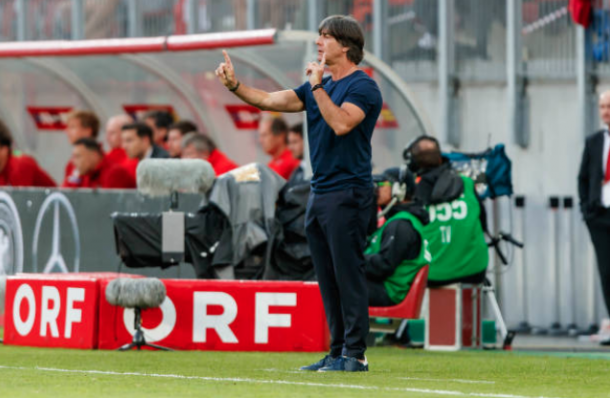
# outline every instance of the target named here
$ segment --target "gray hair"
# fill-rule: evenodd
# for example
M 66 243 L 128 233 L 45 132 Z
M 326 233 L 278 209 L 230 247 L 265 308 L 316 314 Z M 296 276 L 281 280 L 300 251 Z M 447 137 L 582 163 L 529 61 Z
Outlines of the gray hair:
M 202 134 L 192 132 L 185 135 L 182 141 L 182 150 L 183 150 L 192 144 L 198 153 L 203 153 L 205 152 L 210 153 L 217 148 L 216 147 L 215 143 L 208 137 Z

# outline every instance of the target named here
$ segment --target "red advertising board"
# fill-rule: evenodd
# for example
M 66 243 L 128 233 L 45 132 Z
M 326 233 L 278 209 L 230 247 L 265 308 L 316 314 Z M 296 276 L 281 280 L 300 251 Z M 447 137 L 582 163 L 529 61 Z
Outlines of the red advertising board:
M 236 129 L 241 130 L 256 130 L 258 126 L 261 116 L 261 111 L 257 108 L 253 106 L 245 104 L 235 104 L 231 105 L 224 105 L 231 118 L 232 119 Z
M 146 338 L 148 342 L 175 349 L 184 350 L 261 351 L 326 351 L 329 347 L 329 336 L 319 289 L 316 283 L 294 282 L 228 281 L 197 280 L 163 280 L 167 291 L 167 297 L 160 309 L 144 310 L 142 315 Z M 109 281 L 101 281 L 99 317 L 99 349 L 115 349 L 132 341 L 134 311 L 110 305 L 105 299 L 104 291 Z
M 7 277 L 4 340 L 5 344 L 45 347 L 90 348 L 95 348 L 97 344 L 97 314 L 99 295 L 99 285 L 95 278 L 84 276 L 76 276 L 61 279 L 56 277 L 37 275 L 36 277 L 28 276 Z
M 28 106 L 26 109 L 31 116 L 38 130 L 52 130 L 61 131 L 67 129 L 66 121 L 68 114 L 72 111 L 72 107 L 40 107 Z

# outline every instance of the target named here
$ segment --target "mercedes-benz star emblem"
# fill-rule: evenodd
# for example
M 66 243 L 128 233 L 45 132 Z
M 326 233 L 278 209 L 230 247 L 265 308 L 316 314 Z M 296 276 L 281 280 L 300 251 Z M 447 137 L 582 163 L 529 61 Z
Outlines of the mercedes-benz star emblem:
M 16 206 L 10 195 L 6 192 L 0 190 L 0 275 L 12 275 L 23 271 L 23 260 L 24 254 L 22 229 L 19 214 Z
M 79 271 L 80 251 L 80 243 L 79 232 L 75 213 L 70 202 L 66 196 L 60 192 L 52 192 L 45 200 L 41 206 L 36 221 L 34 232 L 32 257 L 33 262 L 34 272 L 38 272 L 38 265 L 39 239 L 43 220 L 48 211 L 52 209 L 52 219 L 53 225 L 52 230 L 51 251 L 50 255 L 45 264 L 43 273 L 60 272 L 66 273 Z M 61 207 L 65 211 L 69 219 L 74 239 L 74 262 L 71 271 L 67 265 L 61 250 L 61 237 L 63 230 L 60 224 L 60 211 Z

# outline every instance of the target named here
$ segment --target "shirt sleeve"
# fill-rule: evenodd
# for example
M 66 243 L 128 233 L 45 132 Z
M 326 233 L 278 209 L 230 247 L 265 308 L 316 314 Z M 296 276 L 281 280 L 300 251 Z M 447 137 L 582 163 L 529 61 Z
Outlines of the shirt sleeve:
M 376 107 L 381 108 L 382 102 L 381 95 L 375 82 L 371 79 L 362 79 L 355 82 L 350 87 L 343 103 L 347 102 L 357 106 L 366 114 Z
M 121 167 L 117 166 L 118 167 L 112 167 L 104 176 L 101 181 L 101 188 L 108 189 L 132 189 L 136 188 L 136 183 L 127 170 Z
M 57 185 L 55 181 L 51 178 L 45 170 L 40 167 L 34 158 L 27 157 L 23 156 L 21 160 L 24 167 L 31 170 L 32 176 L 32 187 L 56 187 Z
M 306 99 L 307 91 L 310 90 L 310 84 L 311 83 L 307 82 L 294 89 L 294 91 L 297 95 L 299 99 L 304 105 L 306 108 Z

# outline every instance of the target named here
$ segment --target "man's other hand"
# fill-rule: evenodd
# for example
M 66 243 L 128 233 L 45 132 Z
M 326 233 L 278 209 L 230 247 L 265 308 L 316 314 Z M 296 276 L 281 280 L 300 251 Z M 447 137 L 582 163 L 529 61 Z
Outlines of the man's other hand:
M 229 89 L 234 88 L 237 84 L 237 80 L 235 77 L 235 72 L 230 58 L 227 52 L 224 49 L 223 52 L 225 62 L 220 63 L 219 67 L 216 69 L 215 73 L 218 77 L 222 84 Z
M 326 57 L 325 53 L 324 53 L 321 60 L 319 64 L 315 62 L 309 62 L 306 69 L 306 75 L 309 76 L 309 81 L 312 87 L 316 85 L 321 83 L 324 72 Z

